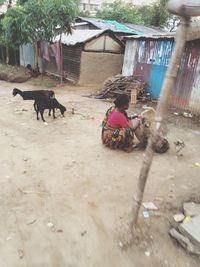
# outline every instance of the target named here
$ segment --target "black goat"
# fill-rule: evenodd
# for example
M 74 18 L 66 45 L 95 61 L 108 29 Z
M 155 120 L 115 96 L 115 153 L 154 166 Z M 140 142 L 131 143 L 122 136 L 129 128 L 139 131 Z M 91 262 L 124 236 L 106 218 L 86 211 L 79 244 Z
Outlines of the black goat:
M 43 97 L 50 98 L 54 98 L 55 96 L 55 95 L 54 91 L 50 90 L 42 90 L 26 91 L 22 91 L 17 88 L 14 88 L 13 91 L 13 96 L 16 96 L 18 93 L 23 99 L 24 100 L 37 100 Z M 33 107 L 34 105 L 34 109 L 36 112 L 36 107 L 34 102 Z
M 55 116 L 55 109 L 60 109 L 61 114 L 64 116 L 64 112 L 66 111 L 66 108 L 57 101 L 58 100 L 54 98 L 50 98 L 42 97 L 44 98 L 37 99 L 34 104 L 36 108 L 37 121 L 38 119 L 39 121 L 39 117 L 38 115 L 40 111 L 41 119 L 45 122 L 43 115 L 45 109 L 49 109 L 49 117 L 50 115 L 51 110 L 53 110 L 53 118 L 57 118 Z

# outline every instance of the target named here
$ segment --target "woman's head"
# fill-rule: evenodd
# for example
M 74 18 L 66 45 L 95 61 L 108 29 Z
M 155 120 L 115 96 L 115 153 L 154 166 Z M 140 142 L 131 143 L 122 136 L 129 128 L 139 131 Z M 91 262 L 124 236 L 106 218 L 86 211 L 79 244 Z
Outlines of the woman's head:
M 114 103 L 117 108 L 125 110 L 128 109 L 130 100 L 129 96 L 125 95 L 127 94 L 121 94 L 123 95 L 119 95 L 114 102 Z
M 28 70 L 32 70 L 32 66 L 29 64 L 28 63 L 26 67 Z

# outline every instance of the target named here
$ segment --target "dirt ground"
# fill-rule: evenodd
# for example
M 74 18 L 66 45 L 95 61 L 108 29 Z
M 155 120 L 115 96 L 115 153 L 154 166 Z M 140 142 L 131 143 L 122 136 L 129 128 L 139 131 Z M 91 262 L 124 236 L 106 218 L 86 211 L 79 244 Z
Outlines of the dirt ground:
M 149 177 L 144 197 L 144 201 L 153 201 L 160 210 L 156 212 L 150 212 L 150 217 L 146 219 L 140 213 L 138 234 L 134 244 L 126 249 L 121 248 L 129 239 L 129 234 L 127 230 L 134 195 L 144 151 L 135 151 L 131 153 L 110 150 L 102 146 L 100 138 L 101 132 L 101 122 L 106 110 L 111 104 L 103 101 L 84 97 L 92 88 L 84 88 L 71 86 L 55 87 L 56 98 L 69 109 L 63 119 L 58 112 L 55 120 L 45 114 L 48 125 L 36 120 L 32 101 L 23 101 L 20 96 L 12 97 L 12 90 L 14 86 L 23 90 L 44 89 L 44 87 L 34 86 L 30 83 L 18 84 L 11 84 L 1 81 L 0 88 L 0 115 L 1 134 L 0 143 L 1 153 L 0 162 L 1 166 L 0 173 L 0 267 L 108 267 L 113 266 L 118 267 L 160 267 L 165 266 L 174 267 L 199 266 L 199 258 L 190 255 L 168 236 L 170 225 L 171 216 L 181 211 L 181 202 L 193 196 L 199 196 L 200 188 L 199 172 L 200 168 L 194 164 L 200 161 L 200 129 L 199 124 L 179 116 L 170 115 L 168 136 L 172 148 L 165 154 L 155 156 Z M 186 145 L 182 152 L 183 156 L 176 156 L 174 142 L 182 139 Z M 76 114 L 70 113 L 73 107 Z

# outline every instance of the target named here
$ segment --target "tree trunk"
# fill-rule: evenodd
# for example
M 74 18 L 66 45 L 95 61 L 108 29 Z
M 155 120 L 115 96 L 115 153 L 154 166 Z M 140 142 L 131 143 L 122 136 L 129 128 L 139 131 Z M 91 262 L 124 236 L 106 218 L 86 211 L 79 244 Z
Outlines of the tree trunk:
M 5 47 L 1 46 L 1 52 L 2 58 L 2 62 L 5 63 L 5 57 L 4 52 L 4 48 Z
M 189 19 L 185 18 L 182 18 L 181 23 L 178 29 L 176 36 L 176 41 L 169 66 L 166 74 L 160 97 L 158 103 L 154 120 L 153 129 L 151 134 L 143 161 L 142 166 L 139 177 L 137 189 L 135 198 L 134 196 L 135 201 L 132 208 L 132 218 L 130 226 L 133 234 L 134 230 L 137 224 L 138 216 L 141 205 L 143 199 L 143 195 L 148 175 L 151 165 L 153 158 L 154 153 L 153 146 L 156 142 L 164 120 L 165 120 L 167 113 L 168 102 L 170 94 L 171 88 L 173 87 L 178 70 L 182 55 L 184 50 L 186 39 L 187 30 L 189 26 Z
M 16 56 L 17 53 L 15 48 L 14 51 L 14 57 L 15 65 L 18 65 L 17 58 L 17 54 Z
M 20 46 L 22 47 L 22 51 L 23 61 L 24 69 L 26 67 L 25 60 L 24 49 L 24 45 Z
M 38 49 L 37 42 L 35 42 L 33 46 L 34 50 L 34 64 L 38 69 Z
M 6 64 L 9 64 L 9 48 L 7 44 L 6 47 Z

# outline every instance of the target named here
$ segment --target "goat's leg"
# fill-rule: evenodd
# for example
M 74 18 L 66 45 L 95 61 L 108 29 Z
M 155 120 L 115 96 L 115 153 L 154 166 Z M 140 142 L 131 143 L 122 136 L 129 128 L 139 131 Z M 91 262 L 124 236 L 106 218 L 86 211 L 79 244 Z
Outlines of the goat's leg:
M 47 115 L 51 116 L 51 109 L 49 109 L 49 114 Z
M 40 110 L 41 117 L 43 121 L 44 123 L 45 121 L 43 116 L 44 110 L 44 109 L 42 110 Z
M 36 117 L 38 121 L 39 119 L 39 115 L 38 117 L 39 112 L 37 108 L 36 110 Z
M 36 110 L 36 106 L 37 106 L 35 101 L 33 105 L 35 112 Z
M 53 118 L 55 119 L 56 118 L 55 113 L 55 108 L 53 108 Z

